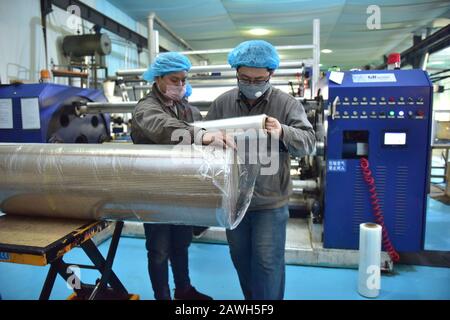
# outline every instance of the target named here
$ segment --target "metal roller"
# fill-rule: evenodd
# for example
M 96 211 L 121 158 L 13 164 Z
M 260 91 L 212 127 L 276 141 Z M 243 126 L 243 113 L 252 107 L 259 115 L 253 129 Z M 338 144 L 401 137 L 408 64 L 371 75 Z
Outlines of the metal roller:
M 228 79 L 236 79 L 236 72 L 228 71 L 221 73 L 217 75 L 216 74 L 208 75 L 197 75 L 190 77 L 190 80 L 194 81 L 195 80 L 215 80 L 213 81 Z M 271 76 L 272 78 L 291 77 L 295 77 L 301 74 L 303 70 L 299 69 L 280 69 L 275 71 L 273 75 Z
M 105 102 L 90 102 L 83 104 L 75 104 L 75 113 L 79 116 L 87 114 L 106 113 L 129 113 L 133 111 L 136 106 L 138 102 L 136 101 L 132 101 L 128 102 L 117 102 L 113 103 Z
M 112 103 L 104 102 L 89 102 L 82 104 L 76 103 L 75 107 L 75 111 L 76 115 L 80 116 L 88 114 L 111 113 L 129 113 L 133 112 L 138 102 L 139 101 L 131 101 L 129 102 L 116 102 Z M 212 101 L 195 101 L 191 102 L 188 102 L 192 105 L 197 107 L 201 109 L 207 109 L 211 105 Z
M 144 145 L 128 145 L 22 144 L 0 144 L 0 210 L 8 214 L 101 220 L 99 219 L 167 223 L 233 228 L 237 226 L 248 207 L 257 173 L 251 172 L 251 167 L 237 164 L 235 152 L 229 150 L 215 149 L 208 147 Z
M 313 191 L 317 190 L 318 188 L 318 184 L 316 180 L 292 180 L 293 188 L 294 190 Z
M 218 72 L 229 71 L 233 70 L 230 65 L 226 64 L 222 65 L 216 65 L 196 66 L 192 66 L 189 72 L 191 73 Z M 140 76 L 148 69 L 142 68 L 137 69 L 129 69 L 117 70 L 116 73 L 117 76 Z M 304 63 L 303 61 L 286 61 L 280 63 L 279 69 L 296 68 L 302 68 Z
M 233 81 L 227 81 L 227 80 L 223 82 L 215 81 L 211 83 L 211 82 L 198 81 L 194 80 L 190 79 L 192 80 L 189 80 L 189 84 L 194 88 L 212 88 L 233 87 L 237 87 L 237 84 L 235 80 Z M 125 86 L 124 89 L 127 90 L 148 90 L 152 89 L 152 85 L 150 84 L 144 84 L 146 85 L 141 85 Z M 287 86 L 291 84 L 291 83 L 296 84 L 291 81 L 275 80 L 270 82 L 272 86 Z
M 76 103 L 75 106 L 75 113 L 79 116 L 87 114 L 108 113 L 131 113 L 134 109 L 138 102 L 139 101 L 130 101 L 128 102 L 116 102 L 112 103 L 106 102 L 98 102 Z M 200 109 L 204 110 L 209 108 L 213 101 L 189 101 L 189 104 L 197 107 Z M 300 97 L 295 100 L 301 101 Z

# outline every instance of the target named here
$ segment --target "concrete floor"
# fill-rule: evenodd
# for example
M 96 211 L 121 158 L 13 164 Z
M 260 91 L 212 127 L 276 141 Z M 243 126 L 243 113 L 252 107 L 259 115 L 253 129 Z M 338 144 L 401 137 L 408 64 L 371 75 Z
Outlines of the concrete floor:
M 287 265 L 286 270 L 286 285 L 285 298 L 294 300 L 307 299 L 365 299 L 357 293 L 357 270 L 349 269 L 297 266 Z M 190 247 L 190 274 L 193 285 L 199 290 L 211 295 L 215 299 L 243 299 L 237 276 L 230 258 L 227 245 L 194 243 Z M 396 265 L 393 274 L 382 274 L 381 291 L 379 299 L 450 299 L 450 268 Z M 140 295 L 142 299 L 154 299 L 147 271 L 147 263 L 144 239 L 130 238 L 123 237 L 120 242 L 113 269 L 129 291 Z M 0 263 L 0 293 L 4 299 L 37 299 L 49 268 L 7 263 Z M 426 239 L 426 250 L 450 250 L 450 207 L 430 198 L 428 209 Z M 58 277 L 50 299 L 64 299 L 71 294 L 64 281 Z M 65 255 L 65 262 L 90 263 L 81 249 L 75 249 Z M 93 283 L 98 276 L 97 271 L 81 270 L 81 277 L 84 282 Z M 105 257 L 110 241 L 106 241 L 99 248 Z

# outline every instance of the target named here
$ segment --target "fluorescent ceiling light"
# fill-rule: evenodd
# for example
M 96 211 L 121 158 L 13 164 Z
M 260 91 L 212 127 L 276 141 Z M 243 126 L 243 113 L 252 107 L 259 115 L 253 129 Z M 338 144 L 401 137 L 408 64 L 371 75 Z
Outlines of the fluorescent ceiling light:
M 321 51 L 321 52 L 326 54 L 334 52 L 330 49 L 324 49 L 322 50 Z
M 267 29 L 261 28 L 255 28 L 251 29 L 247 32 L 249 33 L 256 36 L 263 36 L 268 34 L 271 32 Z
M 444 61 L 431 61 L 427 63 L 429 64 L 427 65 L 440 65 L 444 64 Z

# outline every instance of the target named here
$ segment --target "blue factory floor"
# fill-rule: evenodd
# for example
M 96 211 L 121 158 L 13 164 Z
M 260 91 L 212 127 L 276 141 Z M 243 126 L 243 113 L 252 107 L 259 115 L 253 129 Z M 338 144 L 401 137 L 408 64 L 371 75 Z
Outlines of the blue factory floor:
M 285 299 L 293 300 L 308 299 L 364 299 L 356 291 L 357 270 L 298 266 L 287 265 Z M 197 289 L 210 295 L 217 299 L 244 299 L 229 254 L 227 245 L 193 243 L 190 249 L 190 272 L 192 283 Z M 380 299 L 450 299 L 450 268 L 445 268 L 403 265 L 396 265 L 393 274 L 382 274 Z M 121 238 L 113 268 L 129 292 L 139 294 L 142 299 L 154 299 L 147 271 L 146 254 L 144 240 L 135 238 Z M 0 262 L 0 293 L 4 299 L 37 299 L 46 276 L 49 267 L 38 267 Z M 426 250 L 450 250 L 450 207 L 430 198 L 428 207 L 426 237 Z M 50 299 L 66 299 L 71 293 L 62 279 L 58 277 Z M 65 261 L 83 264 L 90 263 L 81 249 L 75 249 L 65 255 Z M 93 283 L 98 276 L 97 271 L 81 270 L 81 277 L 84 282 Z M 109 240 L 100 245 L 100 250 L 105 257 L 109 244 Z

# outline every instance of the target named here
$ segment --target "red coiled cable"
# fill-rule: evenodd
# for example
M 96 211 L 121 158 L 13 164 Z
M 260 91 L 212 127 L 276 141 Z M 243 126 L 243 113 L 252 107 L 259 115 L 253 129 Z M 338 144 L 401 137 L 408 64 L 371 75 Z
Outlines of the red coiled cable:
M 360 158 L 360 167 L 361 167 L 365 182 L 368 184 L 369 188 L 371 202 L 376 222 L 378 224 L 382 227 L 382 241 L 384 248 L 388 253 L 393 262 L 397 262 L 401 259 L 398 253 L 395 249 L 389 237 L 387 229 L 384 223 L 384 218 L 382 210 L 379 204 L 378 196 L 376 190 L 375 180 L 369 167 L 369 161 L 365 158 Z

